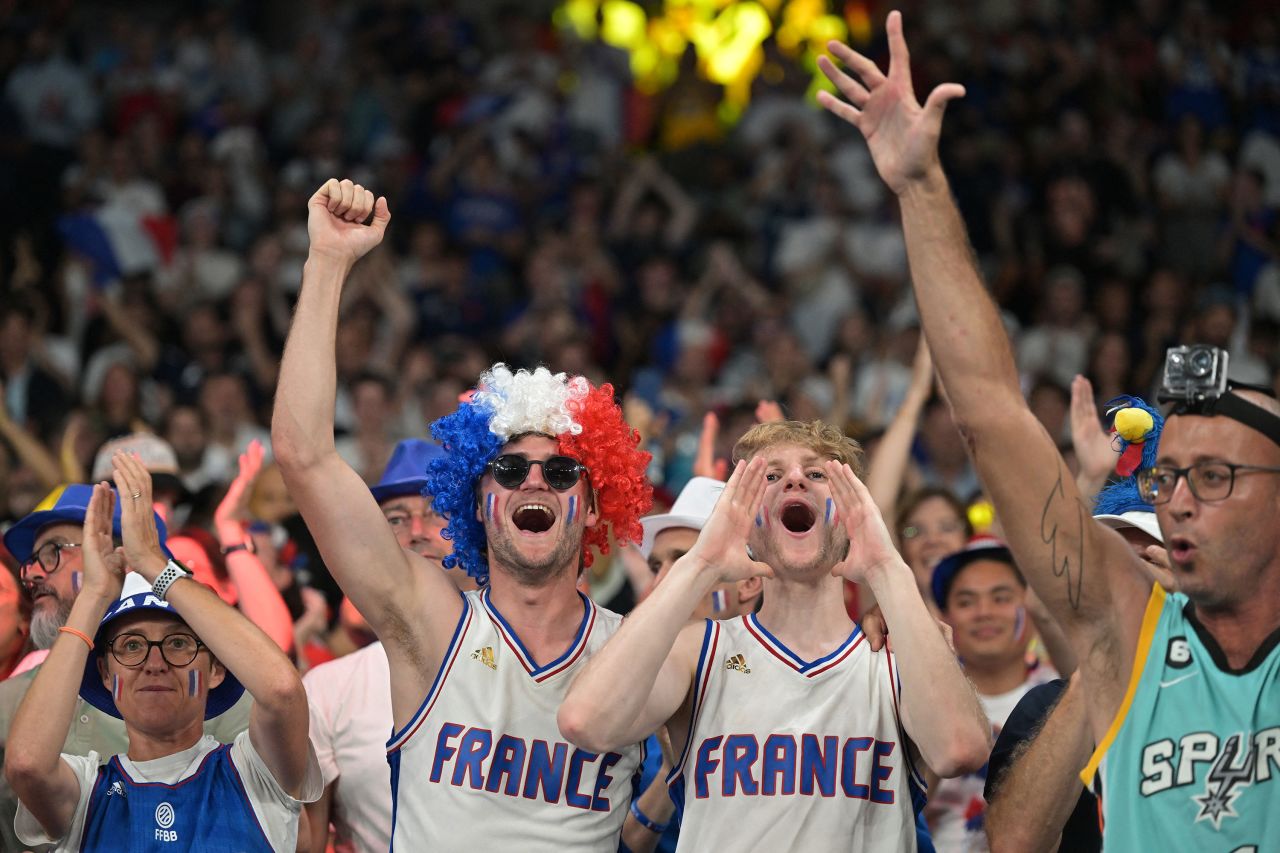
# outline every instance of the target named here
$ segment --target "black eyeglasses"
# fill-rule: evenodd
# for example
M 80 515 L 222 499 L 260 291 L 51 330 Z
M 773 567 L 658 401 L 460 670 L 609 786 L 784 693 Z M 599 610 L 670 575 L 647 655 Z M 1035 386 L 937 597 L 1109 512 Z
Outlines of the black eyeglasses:
M 205 645 L 189 633 L 172 633 L 157 641 L 149 640 L 145 636 L 135 633 L 123 633 L 113 638 L 109 647 L 112 656 L 123 666 L 134 667 L 141 665 L 148 657 L 152 647 L 159 647 L 162 659 L 172 667 L 181 667 L 190 664 Z
M 1157 466 L 1140 471 L 1137 476 L 1139 492 L 1143 499 L 1154 505 L 1162 504 L 1171 499 L 1180 478 L 1185 477 L 1195 499 L 1204 502 L 1213 502 L 1226 499 L 1232 492 L 1237 472 L 1257 472 L 1280 473 L 1280 468 L 1273 467 L 1209 461 L 1182 468 L 1170 466 Z
M 31 569 L 38 563 L 46 576 L 55 573 L 60 566 L 60 554 L 63 549 L 69 549 L 81 548 L 81 544 L 50 541 L 41 546 L 25 561 L 19 567 L 21 580 L 28 580 L 28 575 Z
M 586 467 L 579 461 L 571 457 L 560 455 L 552 456 L 545 460 L 531 460 L 523 456 L 512 454 L 504 454 L 489 462 L 487 468 L 498 484 L 507 489 L 515 489 L 526 480 L 532 465 L 540 465 L 543 479 L 555 490 L 564 491 L 571 489 L 587 471 Z

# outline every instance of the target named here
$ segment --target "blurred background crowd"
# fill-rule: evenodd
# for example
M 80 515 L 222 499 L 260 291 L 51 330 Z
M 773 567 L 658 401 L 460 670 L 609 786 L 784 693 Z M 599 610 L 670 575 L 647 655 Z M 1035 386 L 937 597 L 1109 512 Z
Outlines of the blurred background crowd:
M 216 511 L 252 439 L 267 445 L 266 460 L 239 509 L 275 582 L 320 645 L 339 601 L 270 462 L 268 414 L 306 247 L 306 198 L 329 176 L 349 177 L 387 196 L 393 216 L 388 243 L 360 264 L 345 292 L 338 338 L 340 452 L 373 484 L 398 439 L 424 435 L 492 361 L 539 365 L 613 383 L 655 458 L 649 475 L 668 503 L 691 476 L 704 414 L 720 415 L 721 457 L 767 399 L 792 418 L 829 418 L 872 447 L 909 392 L 918 332 L 899 217 L 859 137 L 806 99 L 813 75 L 766 40 L 745 110 L 728 122 L 720 87 L 702 78 L 692 49 L 667 87 L 651 92 L 634 86 L 627 52 L 556 24 L 553 3 L 276 2 L 110 3 L 64 1 L 0 6 L 0 185 L 8 189 L 0 214 L 0 521 L 13 523 L 61 482 L 86 482 L 104 441 L 141 430 L 164 439 L 151 468 L 174 476 L 172 530 L 213 531 Z M 1198 341 L 1229 349 L 1234 379 L 1276 383 L 1280 352 L 1280 13 L 1269 3 L 989 1 L 971 4 L 904 2 L 919 92 L 952 79 L 969 91 L 949 112 L 942 154 L 982 269 L 1004 310 L 1032 408 L 1069 454 L 1070 382 L 1087 375 L 1100 403 L 1120 393 L 1151 394 L 1167 345 Z M 923 405 L 906 483 L 945 487 L 966 498 L 979 489 L 944 401 Z M 625 575 L 598 561 L 597 598 L 613 602 Z M 835 14 L 882 22 L 888 6 L 831 2 Z M 885 57 L 879 25 L 867 29 L 864 50 Z M 208 538 L 212 571 L 226 575 L 215 541 Z

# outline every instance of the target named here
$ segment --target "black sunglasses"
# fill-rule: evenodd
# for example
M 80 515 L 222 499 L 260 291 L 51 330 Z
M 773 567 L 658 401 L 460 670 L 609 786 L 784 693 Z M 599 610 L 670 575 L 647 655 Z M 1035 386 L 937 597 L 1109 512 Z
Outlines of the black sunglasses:
M 497 483 L 506 489 L 515 489 L 525 481 L 533 465 L 540 465 L 543 478 L 549 486 L 558 491 L 570 490 L 588 470 L 580 461 L 560 454 L 544 460 L 530 460 L 523 456 L 512 454 L 504 454 L 488 463 L 487 468 Z

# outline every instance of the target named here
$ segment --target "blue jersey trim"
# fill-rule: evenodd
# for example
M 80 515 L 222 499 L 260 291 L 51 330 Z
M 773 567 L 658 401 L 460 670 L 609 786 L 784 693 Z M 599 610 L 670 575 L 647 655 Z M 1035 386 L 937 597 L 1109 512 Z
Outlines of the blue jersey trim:
M 401 730 L 393 732 L 387 743 L 388 748 L 407 733 L 415 724 L 435 695 L 447 671 L 446 663 L 455 655 L 470 614 L 470 604 L 464 596 L 462 611 L 452 637 L 439 666 L 431 686 L 419 707 L 409 721 Z
M 720 626 L 714 620 L 706 619 L 703 640 L 699 654 L 699 661 L 691 688 L 693 693 L 689 719 L 688 734 L 677 765 L 668 774 L 667 783 L 670 788 L 683 774 L 683 769 L 693 748 L 694 736 L 700 710 L 703 691 L 706 686 L 704 679 L 709 680 L 710 672 L 709 662 L 718 642 Z M 683 796 L 676 802 L 683 803 Z
M 796 654 L 769 632 L 759 621 L 755 613 L 751 613 L 745 617 L 756 630 L 760 631 L 769 641 L 793 660 L 798 670 L 803 673 L 815 668 L 837 657 L 851 645 L 862 633 L 860 626 L 856 622 L 850 636 L 834 650 L 828 654 L 811 662 L 806 661 Z
M 576 653 L 584 638 L 591 620 L 593 604 L 581 591 L 577 591 L 584 607 L 582 619 L 573 640 L 565 651 L 553 661 L 538 667 L 535 660 L 521 641 L 517 633 L 503 616 L 491 600 L 490 587 L 486 586 L 482 593 L 485 606 L 500 624 L 510 640 L 516 647 L 517 653 L 527 662 L 526 667 L 530 676 L 538 676 L 558 666 Z
M 391 835 L 389 853 L 394 853 L 395 847 L 395 832 L 397 824 L 398 806 L 398 793 L 400 770 L 400 759 L 402 754 L 398 751 L 390 753 L 387 757 L 391 770 L 391 776 L 390 780 L 392 800 Z

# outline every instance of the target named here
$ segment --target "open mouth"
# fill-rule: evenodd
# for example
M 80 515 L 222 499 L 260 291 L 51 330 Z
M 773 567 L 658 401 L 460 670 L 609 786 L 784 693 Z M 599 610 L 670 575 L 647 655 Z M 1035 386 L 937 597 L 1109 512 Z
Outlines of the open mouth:
M 1182 537 L 1174 537 L 1169 541 L 1168 548 L 1171 558 L 1177 562 L 1188 562 L 1195 552 L 1195 545 L 1188 540 Z
M 815 512 L 806 504 L 797 502 L 785 505 L 780 515 L 781 522 L 786 529 L 793 533 L 804 533 L 809 531 L 813 526 L 816 520 Z
M 555 521 L 555 515 L 551 509 L 543 505 L 527 504 L 517 508 L 512 516 L 513 523 L 520 531 L 530 533 L 543 533 L 550 529 Z

